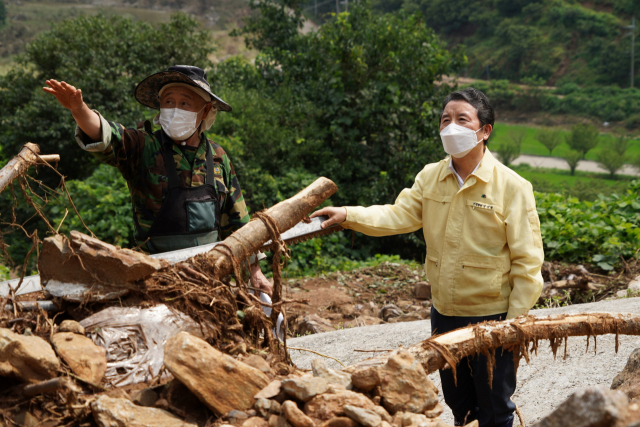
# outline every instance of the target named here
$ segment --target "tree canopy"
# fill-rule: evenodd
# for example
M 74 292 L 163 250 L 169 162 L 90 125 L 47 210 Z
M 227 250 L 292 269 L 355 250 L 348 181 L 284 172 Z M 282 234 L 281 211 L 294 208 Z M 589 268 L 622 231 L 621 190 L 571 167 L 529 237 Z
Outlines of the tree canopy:
M 196 21 L 184 14 L 174 14 L 170 22 L 155 27 L 148 23 L 115 16 L 83 16 L 55 24 L 50 31 L 40 34 L 26 49 L 6 76 L 0 78 L 0 132 L 3 138 L 3 154 L 8 157 L 17 152 L 26 141 L 40 144 L 42 152 L 60 154 L 62 172 L 71 178 L 86 178 L 97 164 L 75 144 L 73 135 L 75 124 L 69 112 L 59 105 L 55 98 L 41 91 L 46 79 L 63 80 L 82 89 L 85 102 L 109 119 L 131 126 L 151 113 L 134 100 L 133 93 L 136 83 L 151 74 L 176 64 L 191 64 L 203 67 L 211 66 L 207 56 L 213 51 L 209 32 L 200 29 Z

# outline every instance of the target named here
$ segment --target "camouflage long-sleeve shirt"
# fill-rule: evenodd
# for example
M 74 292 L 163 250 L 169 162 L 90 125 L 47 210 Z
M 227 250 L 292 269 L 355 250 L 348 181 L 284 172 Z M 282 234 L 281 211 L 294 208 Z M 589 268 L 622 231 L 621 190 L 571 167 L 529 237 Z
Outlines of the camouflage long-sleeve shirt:
M 102 140 L 97 142 L 91 141 L 80 128 L 76 128 L 76 140 L 83 149 L 90 152 L 102 162 L 118 168 L 127 183 L 130 194 L 136 228 L 136 239 L 143 242 L 162 205 L 162 202 L 168 191 L 169 187 L 166 169 L 161 151 L 161 142 L 144 130 L 128 129 L 120 124 L 108 121 L 100 115 L 102 130 Z M 238 180 L 230 160 L 222 147 L 208 140 L 202 134 L 202 140 L 211 144 L 216 185 L 222 201 L 221 205 L 220 232 L 223 239 L 247 223 L 250 219 Z M 174 157 L 181 186 L 194 187 L 202 185 L 206 179 L 206 145 L 201 143 L 195 154 L 195 158 L 192 166 L 177 144 L 173 144 Z

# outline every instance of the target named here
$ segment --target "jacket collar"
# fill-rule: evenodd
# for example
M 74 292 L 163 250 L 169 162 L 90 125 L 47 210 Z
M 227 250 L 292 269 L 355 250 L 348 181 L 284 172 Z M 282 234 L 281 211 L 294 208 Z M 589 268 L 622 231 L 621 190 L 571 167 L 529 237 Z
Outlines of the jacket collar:
M 493 173 L 494 168 L 496 163 L 496 159 L 487 147 L 481 161 L 478 167 L 471 175 L 475 176 L 484 182 L 489 182 Z M 439 181 L 444 180 L 448 176 L 454 174 L 448 167 L 450 160 L 450 156 L 446 156 L 448 157 L 442 161 L 441 169 L 439 177 Z

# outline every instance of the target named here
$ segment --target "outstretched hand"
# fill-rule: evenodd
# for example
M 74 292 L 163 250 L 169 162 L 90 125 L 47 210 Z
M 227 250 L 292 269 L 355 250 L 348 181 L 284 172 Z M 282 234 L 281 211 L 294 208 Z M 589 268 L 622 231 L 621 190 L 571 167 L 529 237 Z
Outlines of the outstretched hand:
M 328 216 L 329 218 L 321 224 L 321 227 L 324 228 L 333 224 L 339 224 L 345 221 L 347 216 L 346 208 L 342 207 L 326 207 L 311 214 L 310 218 L 321 216 Z
M 43 87 L 44 91 L 55 96 L 62 106 L 72 111 L 79 111 L 84 104 L 81 90 L 63 81 L 61 82 L 52 79 L 50 80 L 46 80 L 47 87 Z

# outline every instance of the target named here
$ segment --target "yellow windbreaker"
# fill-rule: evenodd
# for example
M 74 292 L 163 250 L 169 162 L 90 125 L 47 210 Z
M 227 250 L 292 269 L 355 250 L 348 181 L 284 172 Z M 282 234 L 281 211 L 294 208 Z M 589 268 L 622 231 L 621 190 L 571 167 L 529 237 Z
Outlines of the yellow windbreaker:
M 449 158 L 427 166 L 418 174 L 412 187 L 402 191 L 393 205 L 362 207 L 347 207 L 347 219 L 342 226 L 372 236 L 381 236 L 408 233 L 422 228 L 427 246 L 425 269 L 432 288 L 433 306 L 442 314 L 450 316 L 482 316 L 507 312 L 507 318 L 513 318 L 526 313 L 534 306 L 542 290 L 541 266 L 544 258 L 539 220 L 531 184 L 495 159 L 487 148 L 479 167 L 465 181 L 461 189 L 452 171 L 448 168 Z

